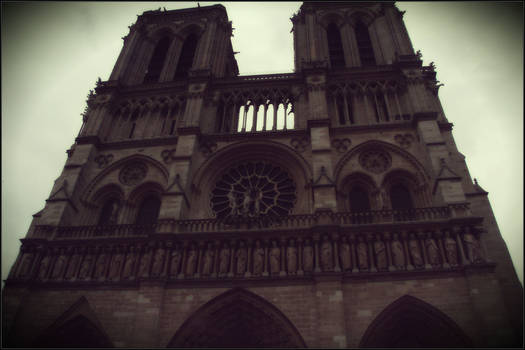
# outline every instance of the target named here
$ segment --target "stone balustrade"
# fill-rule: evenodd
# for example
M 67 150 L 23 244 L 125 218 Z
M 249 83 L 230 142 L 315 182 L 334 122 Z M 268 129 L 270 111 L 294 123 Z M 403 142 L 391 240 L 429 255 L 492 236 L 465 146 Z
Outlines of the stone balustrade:
M 29 238 L 55 239 L 59 240 L 66 239 L 87 239 L 110 238 L 139 237 L 154 233 L 202 233 L 225 232 L 244 230 L 270 230 L 307 229 L 320 224 L 327 225 L 358 226 L 370 224 L 386 224 L 444 220 L 459 217 L 468 217 L 470 213 L 467 202 L 441 207 L 418 208 L 407 210 L 384 210 L 361 212 L 319 212 L 312 214 L 301 214 L 285 216 L 278 221 L 266 222 L 261 221 L 256 218 L 241 218 L 235 222 L 226 222 L 215 218 L 205 219 L 192 219 L 180 220 L 170 219 L 158 220 L 157 224 L 145 225 L 132 225 L 86 226 L 64 226 L 56 227 L 45 225 L 37 225 L 31 234 Z

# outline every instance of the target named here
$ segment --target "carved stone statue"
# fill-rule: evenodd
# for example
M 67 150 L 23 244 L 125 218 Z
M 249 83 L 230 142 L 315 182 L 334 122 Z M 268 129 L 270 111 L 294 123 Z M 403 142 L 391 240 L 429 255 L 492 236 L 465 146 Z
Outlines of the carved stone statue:
M 360 236 L 359 238 L 358 236 L 357 250 L 358 266 L 360 270 L 364 270 L 368 269 L 368 259 L 367 246 L 363 239 L 364 238 Z
M 306 272 L 311 272 L 313 269 L 313 249 L 311 245 L 311 243 L 309 239 L 307 239 L 303 248 L 303 270 Z
M 197 258 L 197 252 L 194 244 L 192 244 L 189 249 L 187 258 L 186 267 L 186 276 L 193 276 L 195 272 L 196 268 Z
M 230 251 L 229 247 L 227 243 L 224 243 L 222 248 L 220 252 L 219 260 L 219 274 L 223 275 L 228 273 L 229 262 L 230 258 Z
M 244 242 L 241 241 L 237 250 L 235 258 L 237 259 L 236 262 L 236 274 L 244 274 L 246 270 L 247 251 L 246 250 Z
M 120 276 L 120 271 L 122 266 L 123 260 L 123 255 L 121 252 L 117 252 L 113 257 L 113 258 L 110 265 L 109 278 L 111 280 L 118 280 Z
M 208 242 L 207 248 L 204 254 L 203 261 L 202 276 L 207 276 L 211 274 L 213 270 L 213 266 L 215 254 L 212 243 Z
M 297 270 L 297 249 L 295 245 L 295 243 L 293 239 L 291 239 L 288 247 L 286 252 L 287 258 L 287 269 L 289 274 L 296 274 Z
M 418 242 L 413 233 L 411 233 L 408 245 L 411 257 L 412 257 L 413 264 L 416 266 L 422 266 L 423 262 Z
M 111 213 L 109 217 L 108 224 L 113 225 L 117 224 L 118 222 L 119 206 L 117 202 L 116 201 L 112 201 L 111 206 Z
M 159 277 L 162 272 L 164 264 L 165 251 L 163 247 L 159 247 L 155 253 L 153 260 L 152 272 L 152 276 Z
M 394 234 L 391 246 L 392 248 L 392 257 L 394 265 L 396 268 L 401 269 L 405 267 L 405 260 L 402 243 L 398 240 L 398 238 L 397 234 Z
M 52 272 L 51 277 L 53 279 L 61 278 L 62 274 L 63 276 L 64 269 L 66 266 L 66 257 L 64 254 L 60 254 L 57 259 Z
M 232 189 L 227 195 L 231 209 L 231 215 L 235 215 L 234 216 L 239 214 L 238 211 L 238 207 L 236 198 Z
M 171 253 L 170 270 L 170 276 L 174 276 L 178 275 L 181 258 L 182 258 L 181 253 L 177 247 L 174 247 Z
M 466 247 L 466 249 L 468 257 L 472 263 L 482 262 L 483 261 L 483 257 L 480 242 L 474 237 L 475 236 L 468 231 L 463 235 L 463 237 Z
M 264 266 L 264 249 L 261 245 L 261 243 L 258 239 L 255 243 L 255 248 L 253 252 L 253 274 L 257 276 L 262 274 Z
M 131 247 L 126 257 L 123 273 L 122 275 L 124 279 L 129 279 L 134 277 L 133 275 L 136 259 L 135 247 Z
M 140 261 L 138 276 L 141 277 L 148 277 L 149 275 L 149 269 L 151 258 L 151 251 L 149 247 L 147 247 Z
M 440 261 L 439 256 L 439 251 L 436 242 L 431 237 L 427 237 L 425 241 L 425 245 L 427 250 L 428 256 L 428 260 L 429 264 L 434 265 L 439 265 Z
M 332 248 L 331 242 L 329 241 L 327 236 L 323 236 L 323 241 L 321 245 L 321 262 L 322 270 L 325 271 L 332 271 L 333 269 Z
M 92 255 L 88 253 L 84 258 L 81 265 L 79 273 L 79 279 L 81 279 L 85 280 L 91 278 L 90 273 L 93 260 L 93 256 Z
M 252 200 L 251 196 L 250 195 L 250 191 L 248 190 L 244 193 L 243 204 L 243 214 L 248 215 L 250 210 L 250 204 Z
M 456 241 L 452 238 L 450 236 L 449 232 L 445 232 L 445 248 L 448 261 L 450 265 L 454 266 L 458 265 L 458 261 L 457 248 Z
M 373 244 L 376 257 L 377 267 L 378 270 L 382 270 L 387 269 L 388 265 L 387 262 L 386 249 L 385 244 L 381 241 L 379 236 L 376 236 L 376 239 Z
M 272 246 L 270 250 L 269 258 L 270 262 L 270 273 L 273 274 L 279 274 L 280 270 L 280 249 L 277 245 L 277 244 L 276 240 L 272 241 Z
M 350 244 L 349 244 L 347 239 L 345 235 L 342 238 L 342 242 L 340 246 L 340 250 L 341 266 L 343 271 L 347 271 L 352 269 L 351 252 Z
M 106 267 L 108 258 L 106 253 L 104 252 L 103 251 L 97 260 L 94 276 L 95 279 L 104 279 L 105 277 Z
M 263 192 L 260 190 L 258 190 L 254 205 L 255 216 L 260 214 L 260 208 L 262 201 L 263 196 Z

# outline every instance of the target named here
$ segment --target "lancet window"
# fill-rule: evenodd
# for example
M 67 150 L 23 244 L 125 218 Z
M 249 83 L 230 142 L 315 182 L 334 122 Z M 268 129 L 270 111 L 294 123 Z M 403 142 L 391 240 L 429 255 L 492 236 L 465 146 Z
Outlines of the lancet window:
M 103 205 L 99 216 L 98 225 L 112 225 L 117 224 L 118 221 L 119 203 L 118 199 L 114 198 L 110 198 Z
M 188 76 L 188 72 L 192 67 L 195 54 L 199 39 L 199 37 L 195 33 L 191 33 L 186 39 L 182 47 L 177 66 L 175 74 L 175 78 L 184 78 Z
M 349 193 L 350 211 L 355 213 L 358 212 L 365 212 L 370 211 L 370 204 L 369 197 L 367 191 L 360 186 L 355 186 L 351 188 Z
M 327 40 L 331 67 L 334 68 L 344 67 L 345 65 L 344 53 L 342 43 L 340 31 L 338 27 L 335 23 L 330 23 L 328 26 L 326 31 L 327 35 Z
M 359 55 L 361 62 L 361 66 L 367 66 L 376 65 L 376 63 L 372 43 L 369 34 L 367 26 L 360 21 L 358 21 L 355 26 L 355 33 Z
M 409 190 L 405 186 L 401 184 L 397 184 L 392 186 L 390 190 L 390 197 L 391 201 L 392 209 L 397 210 L 407 210 L 413 208 L 413 204 L 411 196 Z
M 295 120 L 293 99 L 287 90 L 272 90 L 234 91 L 226 93 L 222 96 L 217 108 L 217 112 L 215 124 L 215 132 L 231 132 L 235 130 L 238 132 L 249 132 L 293 129 Z
M 141 203 L 138 212 L 136 220 L 136 225 L 145 225 L 152 224 L 156 222 L 159 214 L 161 202 L 156 196 L 151 195 L 145 198 Z
M 171 39 L 166 36 L 159 40 L 155 48 L 152 56 L 150 60 L 144 80 L 145 83 L 154 82 L 158 82 L 163 67 L 166 59 L 167 52 L 171 43 Z

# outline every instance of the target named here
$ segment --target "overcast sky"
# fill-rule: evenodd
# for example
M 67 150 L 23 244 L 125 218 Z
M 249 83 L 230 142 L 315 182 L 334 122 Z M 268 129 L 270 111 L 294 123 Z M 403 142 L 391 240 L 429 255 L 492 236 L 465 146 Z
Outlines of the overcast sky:
M 25 236 L 33 215 L 44 207 L 54 181 L 61 173 L 66 160 L 66 151 L 73 143 L 81 125 L 81 116 L 88 91 L 94 87 L 97 76 L 107 81 L 123 44 L 122 37 L 128 34 L 128 28 L 142 12 L 164 7 L 168 10 L 197 6 L 196 2 L 114 2 L 27 2 L 8 3 L 2 2 L 2 281 L 6 278 L 20 247 L 19 239 Z M 415 50 L 421 50 L 425 65 L 435 61 L 438 80 L 445 84 L 438 93 L 446 116 L 454 125 L 453 134 L 458 148 L 465 156 L 471 174 L 488 193 L 499 227 L 511 254 L 520 279 L 523 284 L 523 2 L 397 2 L 398 9 L 406 11 L 404 19 Z M 293 72 L 293 48 L 290 16 L 300 8 L 300 2 L 223 2 L 234 28 L 233 45 L 241 75 Z M 202 6 L 216 4 L 201 1 Z

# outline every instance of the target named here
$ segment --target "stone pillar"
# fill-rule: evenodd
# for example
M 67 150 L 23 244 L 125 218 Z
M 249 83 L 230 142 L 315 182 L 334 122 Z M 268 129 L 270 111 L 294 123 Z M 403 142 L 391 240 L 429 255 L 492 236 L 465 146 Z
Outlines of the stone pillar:
M 337 234 L 333 234 L 331 238 L 332 238 L 333 242 L 333 249 L 334 255 L 333 253 L 335 264 L 334 271 L 337 272 L 341 272 L 341 270 L 339 258 L 339 250 L 337 242 L 338 238 L 338 236 Z
M 365 237 L 367 243 L 369 259 L 370 267 L 370 271 L 373 272 L 377 272 L 377 267 L 376 269 L 375 263 L 373 247 L 373 237 L 371 234 L 367 234 Z
M 314 347 L 325 348 L 345 348 L 347 345 L 345 319 L 345 313 L 343 289 L 341 281 L 336 281 L 320 280 L 315 285 L 318 316 L 319 317 L 316 330 L 318 342 Z

